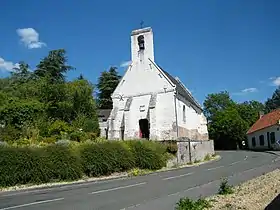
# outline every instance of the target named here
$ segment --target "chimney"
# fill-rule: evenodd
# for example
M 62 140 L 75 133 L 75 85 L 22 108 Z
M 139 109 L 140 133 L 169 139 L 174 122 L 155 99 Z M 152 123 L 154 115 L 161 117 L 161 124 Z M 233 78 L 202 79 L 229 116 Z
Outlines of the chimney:
M 259 111 L 259 119 L 261 119 L 263 117 L 264 113 L 263 111 Z

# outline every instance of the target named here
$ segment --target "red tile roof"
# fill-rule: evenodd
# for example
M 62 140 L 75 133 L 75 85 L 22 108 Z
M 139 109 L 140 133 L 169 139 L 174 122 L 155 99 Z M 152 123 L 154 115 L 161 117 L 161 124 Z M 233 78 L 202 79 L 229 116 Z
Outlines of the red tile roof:
M 269 127 L 278 123 L 280 119 L 280 109 L 277 109 L 269 113 L 264 115 L 254 123 L 251 127 L 247 132 L 247 134 L 249 134 L 259 130 L 263 129 L 267 127 Z

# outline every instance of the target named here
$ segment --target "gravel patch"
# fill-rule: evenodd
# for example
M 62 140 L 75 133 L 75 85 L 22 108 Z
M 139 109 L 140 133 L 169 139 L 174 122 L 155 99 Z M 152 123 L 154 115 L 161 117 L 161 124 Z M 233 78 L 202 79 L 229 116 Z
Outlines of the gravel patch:
M 211 204 L 214 206 L 209 210 L 235 210 L 239 209 L 244 210 L 263 210 L 280 192 L 280 169 L 275 170 L 275 171 L 268 173 L 256 178 L 246 182 L 234 188 L 234 193 L 229 195 L 216 195 L 209 198 L 206 200 L 212 200 Z

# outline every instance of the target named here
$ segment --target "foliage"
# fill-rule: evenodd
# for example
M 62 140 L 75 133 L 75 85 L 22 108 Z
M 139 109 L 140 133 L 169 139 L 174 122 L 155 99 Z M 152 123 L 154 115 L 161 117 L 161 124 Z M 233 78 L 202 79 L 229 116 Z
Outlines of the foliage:
M 66 81 L 66 73 L 75 68 L 68 65 L 67 61 L 66 52 L 62 49 L 58 49 L 49 52 L 47 56 L 41 60 L 34 72 L 29 70 L 29 65 L 21 61 L 8 78 L 0 78 L 0 140 L 10 142 L 26 138 L 40 141 L 39 139 L 47 137 L 54 136 L 59 139 L 81 128 L 86 132 L 95 133 L 97 137 L 100 133 L 99 129 L 98 118 L 96 112 L 96 105 L 93 96 L 94 89 L 92 84 L 84 78 L 80 78 L 72 81 Z M 78 118 L 80 122 L 76 122 Z
M 175 141 L 167 141 L 163 143 L 165 144 L 167 148 L 167 152 L 174 155 L 177 153 L 178 149 L 177 142 Z
M 112 109 L 113 104 L 112 103 L 111 94 L 113 93 L 120 81 L 121 77 L 118 73 L 116 67 L 112 67 L 108 70 L 110 71 L 105 71 L 101 73 L 101 75 L 98 79 L 97 87 L 99 91 L 98 96 L 98 107 L 101 109 Z
M 127 146 L 121 142 L 115 141 L 111 141 L 113 142 L 108 142 L 96 144 L 88 144 L 83 147 L 81 151 L 81 155 L 83 166 L 84 173 L 88 176 L 97 176 L 108 175 L 115 172 L 121 172 L 133 168 L 135 164 L 133 155 Z
M 231 99 L 229 93 L 226 91 L 221 91 L 221 92 L 214 94 L 209 94 L 206 98 L 203 104 L 205 116 L 207 117 L 208 121 L 212 121 L 214 119 L 212 119 L 217 113 L 222 111 L 229 107 L 233 107 L 235 106 L 235 102 Z
M 218 194 L 223 195 L 232 194 L 234 193 L 233 186 L 232 186 L 228 184 L 228 180 L 227 179 L 223 179 L 221 182 L 218 192 Z
M 239 114 L 242 118 L 244 120 L 245 120 L 248 125 L 248 126 L 252 126 L 257 120 L 259 117 L 259 113 L 264 111 L 264 106 L 262 103 L 252 100 L 254 101 L 246 101 L 237 105 L 237 109 Z
M 141 141 L 135 141 L 134 140 L 126 142 L 129 146 L 132 153 L 133 153 L 135 160 L 136 167 L 140 168 L 141 169 L 145 169 L 156 170 L 166 166 L 166 158 L 167 156 L 165 155 L 166 151 L 166 146 L 158 143 L 145 140 Z
M 278 108 L 280 108 L 280 87 L 278 87 L 274 92 L 272 95 L 272 97 L 267 99 L 267 101 L 265 103 L 265 112 L 267 113 Z
M 210 131 L 212 138 L 216 139 L 215 145 L 219 144 L 220 145 L 224 148 L 236 148 L 237 144 L 241 144 L 241 141 L 244 140 L 246 132 L 249 128 L 247 123 L 243 120 L 236 109 L 232 108 L 227 108 L 226 110 L 218 112 L 213 119 L 212 123 L 209 127 L 209 133 Z
M 210 201 L 208 201 L 205 199 L 200 198 L 197 200 L 196 201 L 189 198 L 181 198 L 177 203 L 175 209 L 178 210 L 204 210 L 212 207 L 212 204 L 211 206 Z
M 213 94 L 209 94 L 204 102 L 204 113 L 206 114 L 208 121 L 208 125 L 209 135 L 211 139 L 214 139 L 215 147 L 217 149 L 235 149 L 242 146 L 241 142 L 246 139 L 246 133 L 250 126 L 252 126 L 258 118 L 259 112 L 264 110 L 264 106 L 262 103 L 255 101 L 247 101 L 238 104 L 231 99 L 229 93 L 224 91 L 219 93 Z
M 23 147 L 0 147 L 0 165 L 3 167 L 0 167 L 0 186 L 3 187 L 12 186 L 20 184 L 36 183 L 44 183 L 56 180 L 74 180 L 82 177 L 82 167 L 78 157 L 67 147 L 59 146 L 50 146 L 41 148 Z

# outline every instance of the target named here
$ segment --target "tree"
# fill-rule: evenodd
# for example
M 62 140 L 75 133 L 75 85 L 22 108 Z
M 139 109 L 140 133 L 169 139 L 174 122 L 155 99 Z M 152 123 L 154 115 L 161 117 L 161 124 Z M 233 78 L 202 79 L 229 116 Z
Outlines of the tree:
M 64 49 L 57 49 L 59 50 L 54 50 L 50 51 L 47 57 L 46 57 L 42 60 L 40 62 L 37 66 L 37 68 L 34 73 L 38 77 L 44 77 L 48 78 L 51 82 L 60 83 L 65 81 L 65 74 L 69 71 L 75 69 L 71 66 L 67 65 L 67 61 L 66 52 Z
M 203 104 L 204 108 L 204 113 L 206 116 L 209 122 L 211 122 L 213 117 L 214 117 L 217 112 L 222 111 L 229 107 L 237 105 L 235 103 L 230 97 L 229 93 L 226 91 L 222 91 L 218 93 L 209 94 L 206 98 Z
M 117 69 L 116 67 L 112 67 L 108 70 L 110 71 L 105 71 L 101 73 L 101 75 L 98 79 L 97 87 L 99 91 L 97 95 L 98 95 L 98 107 L 101 109 L 112 109 L 113 105 L 111 97 L 111 95 L 114 91 L 119 83 L 121 76 L 118 74 Z
M 270 99 L 269 97 L 265 103 L 265 112 L 268 113 L 275 109 L 280 108 L 280 87 L 278 87 L 274 92 L 271 98 Z
M 232 107 L 229 107 L 225 109 L 217 112 L 214 117 L 211 124 L 210 123 L 209 129 L 210 137 L 214 139 L 215 149 L 235 149 L 239 146 L 241 146 L 241 142 L 246 138 L 246 132 L 248 129 L 248 125 L 245 120 L 242 119 L 238 112 L 236 108 Z
M 264 111 L 264 106 L 262 103 L 252 100 L 254 101 L 246 101 L 237 105 L 237 109 L 239 114 L 243 120 L 245 120 L 248 124 L 249 127 L 253 125 L 257 120 L 259 117 L 259 113 Z

